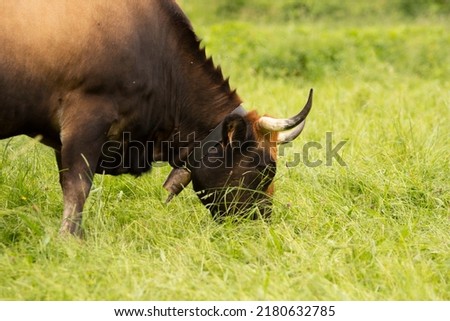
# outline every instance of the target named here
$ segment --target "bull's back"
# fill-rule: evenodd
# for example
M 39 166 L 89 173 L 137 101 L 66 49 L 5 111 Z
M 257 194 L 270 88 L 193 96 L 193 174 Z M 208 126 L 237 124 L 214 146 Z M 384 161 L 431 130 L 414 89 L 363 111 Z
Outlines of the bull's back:
M 112 91 L 116 87 L 124 87 L 120 82 L 132 81 L 134 71 L 141 69 L 138 65 L 141 59 L 139 50 L 142 32 L 138 27 L 143 25 L 143 11 L 148 18 L 158 1 L 118 1 L 97 0 L 83 1 L 60 0 L 38 0 L 29 2 L 21 1 L 3 1 L 0 5 L 0 40 L 1 46 L 0 53 L 0 138 L 23 133 L 26 130 L 33 131 L 33 127 L 40 125 L 58 130 L 58 110 L 66 94 L 84 87 L 110 86 Z M 142 6 L 148 6 L 144 12 Z
M 95 71 L 108 72 L 108 69 L 117 69 L 118 65 L 112 66 L 114 59 L 126 60 L 131 55 L 136 54 L 140 33 L 139 26 L 143 18 L 139 16 L 138 1 L 117 1 L 97 0 L 83 1 L 61 0 L 38 0 L 29 2 L 21 1 L 4 1 L 0 6 L 0 39 L 2 46 L 0 50 L 2 69 L 16 74 L 23 74 L 34 79 L 52 76 L 53 77 L 73 78 L 83 76 Z

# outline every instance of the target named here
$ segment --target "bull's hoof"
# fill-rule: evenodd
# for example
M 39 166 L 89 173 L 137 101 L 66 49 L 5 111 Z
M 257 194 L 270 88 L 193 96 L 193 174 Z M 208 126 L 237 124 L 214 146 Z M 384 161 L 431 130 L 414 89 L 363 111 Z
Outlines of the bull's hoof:
M 79 224 L 64 224 L 64 222 L 59 231 L 59 234 L 62 236 L 73 236 L 79 238 L 84 238 L 84 232 L 82 228 Z

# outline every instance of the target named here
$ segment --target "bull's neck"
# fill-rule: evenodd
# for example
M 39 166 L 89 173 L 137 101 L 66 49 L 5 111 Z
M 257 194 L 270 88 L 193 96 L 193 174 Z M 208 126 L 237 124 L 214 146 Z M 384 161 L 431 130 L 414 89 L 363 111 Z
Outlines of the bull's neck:
M 219 124 L 234 110 L 241 104 L 241 100 L 235 92 L 230 90 L 228 83 L 221 75 L 220 71 L 213 68 L 212 61 L 208 60 L 202 61 L 197 61 L 187 57 L 180 57 L 181 66 L 174 66 L 174 70 L 178 71 L 177 75 L 173 75 L 173 82 L 170 87 L 172 88 L 171 92 L 167 98 L 170 112 L 172 113 L 173 129 L 171 134 L 172 148 L 168 157 L 169 161 L 172 166 L 178 167 L 186 161 L 188 155 L 199 142 L 206 138 L 211 131 Z M 217 73 L 220 73 L 220 78 L 218 77 Z
M 188 142 L 188 150 L 192 150 L 194 141 L 199 141 L 203 139 L 230 113 L 242 103 L 235 91 L 231 90 L 228 81 L 223 76 L 220 68 L 216 68 L 211 59 L 206 58 L 205 49 L 200 49 L 200 43 L 185 15 L 175 3 L 170 1 L 165 1 L 158 3 L 165 15 L 158 15 L 160 29 L 165 31 L 159 42 L 160 49 L 158 63 L 164 81 L 159 81 L 161 97 L 159 108 L 166 108 L 162 112 L 164 116 L 164 128 L 171 127 L 171 131 L 166 138 L 176 143 L 177 141 Z M 187 156 L 183 151 L 180 156 L 183 160 Z M 186 144 L 173 144 L 175 148 Z M 166 159 L 172 156 L 164 155 Z
M 211 76 L 205 66 L 195 66 L 195 63 L 188 62 L 189 66 L 177 84 L 178 90 L 172 97 L 177 97 L 182 99 L 172 103 L 172 106 L 178 115 L 178 128 L 181 134 L 187 135 L 194 132 L 198 138 L 202 139 L 214 128 L 229 114 L 242 103 L 236 93 L 231 91 L 227 81 L 223 80 L 216 82 L 211 81 Z

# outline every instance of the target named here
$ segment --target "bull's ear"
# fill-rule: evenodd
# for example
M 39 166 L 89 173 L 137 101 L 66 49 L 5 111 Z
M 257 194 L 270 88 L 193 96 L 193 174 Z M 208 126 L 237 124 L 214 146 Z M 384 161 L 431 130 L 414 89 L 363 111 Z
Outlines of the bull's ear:
M 222 139 L 225 146 L 229 144 L 233 147 L 237 147 L 241 143 L 245 141 L 247 134 L 247 123 L 245 119 L 239 115 L 233 114 L 226 117 L 223 124 L 222 133 Z

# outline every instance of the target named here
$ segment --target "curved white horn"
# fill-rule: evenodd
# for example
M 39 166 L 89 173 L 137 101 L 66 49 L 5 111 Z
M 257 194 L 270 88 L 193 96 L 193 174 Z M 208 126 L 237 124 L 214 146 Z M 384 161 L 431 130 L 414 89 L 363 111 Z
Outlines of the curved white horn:
M 304 120 L 298 125 L 290 130 L 282 132 L 279 133 L 277 143 L 280 144 L 284 144 L 292 141 L 298 137 L 300 135 L 304 128 L 306 120 Z
M 295 127 L 305 120 L 310 111 L 312 106 L 313 94 L 313 89 L 311 89 L 309 93 L 308 101 L 302 110 L 295 116 L 291 118 L 283 119 L 278 119 L 266 116 L 261 117 L 258 121 L 260 126 L 265 129 L 271 131 L 283 131 L 291 129 Z

